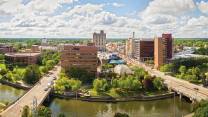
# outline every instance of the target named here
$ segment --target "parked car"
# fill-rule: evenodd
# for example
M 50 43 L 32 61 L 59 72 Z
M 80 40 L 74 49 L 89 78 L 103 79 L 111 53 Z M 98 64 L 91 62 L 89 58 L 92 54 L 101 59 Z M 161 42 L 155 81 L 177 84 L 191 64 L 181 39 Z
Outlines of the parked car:
M 49 87 L 47 87 L 43 90 L 45 91 L 48 91 Z

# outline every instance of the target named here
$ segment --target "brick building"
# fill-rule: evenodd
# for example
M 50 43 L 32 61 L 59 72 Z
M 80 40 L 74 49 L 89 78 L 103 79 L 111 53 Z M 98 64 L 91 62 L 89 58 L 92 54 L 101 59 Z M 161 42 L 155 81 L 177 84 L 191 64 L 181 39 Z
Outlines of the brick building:
M 5 55 L 5 59 L 7 63 L 11 63 L 20 65 L 24 65 L 37 64 L 38 60 L 39 56 L 40 58 L 40 53 L 6 53 Z
M 105 34 L 103 30 L 101 30 L 100 33 L 93 33 L 93 37 L 92 41 L 98 49 L 100 51 L 106 51 L 106 32 Z
M 31 50 L 33 53 L 40 52 L 39 46 L 37 45 L 32 45 Z
M 172 34 L 162 34 L 162 39 L 164 40 L 165 46 L 165 47 L 167 51 L 166 50 L 167 59 L 171 59 L 173 54 L 173 41 Z
M 96 73 L 97 71 L 97 63 L 98 65 L 97 56 L 97 48 L 93 45 L 74 45 L 64 44 L 66 45 L 61 45 L 61 64 L 62 68 L 67 69 L 71 69 L 69 68 L 74 67 L 84 69 L 91 73 Z
M 137 39 L 139 40 L 135 40 L 135 45 L 134 49 L 135 47 L 134 54 L 134 58 L 135 58 L 141 61 L 152 60 L 153 60 L 154 54 L 154 43 L 153 39 Z
M 160 37 L 156 37 L 154 40 L 154 67 L 157 69 L 161 68 L 159 67 L 162 66 L 166 61 L 166 49 L 164 40 Z
M 4 53 L 2 54 L 13 52 L 14 50 L 13 46 L 6 45 L 0 44 L 0 53 Z
M 160 68 L 160 66 L 162 66 L 165 62 L 166 64 L 167 60 L 171 59 L 173 54 L 173 41 L 172 34 L 162 34 L 162 37 L 156 37 L 154 41 L 154 60 L 155 68 Z

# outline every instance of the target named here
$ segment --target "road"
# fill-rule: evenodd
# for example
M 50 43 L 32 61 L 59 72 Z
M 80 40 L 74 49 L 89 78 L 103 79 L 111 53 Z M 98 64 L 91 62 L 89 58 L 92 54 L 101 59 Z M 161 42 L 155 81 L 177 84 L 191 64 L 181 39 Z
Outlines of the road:
M 61 68 L 60 66 L 57 66 L 52 70 L 48 72 L 50 73 L 44 76 L 43 76 L 39 83 L 35 83 L 37 84 L 24 95 L 18 100 L 13 104 L 1 113 L 0 114 L 1 117 L 21 117 L 21 113 L 24 106 L 27 105 L 31 108 L 33 107 L 33 102 L 37 102 L 37 106 L 41 105 L 42 103 L 48 95 L 52 89 L 50 88 L 46 91 L 43 90 L 47 87 L 48 83 L 52 81 L 53 79 L 52 75 L 53 76 L 56 76 L 58 79 L 58 73 L 60 72 Z M 37 100 L 38 101 L 34 101 L 35 97 Z
M 164 81 L 168 88 L 173 90 L 180 94 L 184 95 L 188 97 L 193 101 L 208 100 L 208 89 L 204 87 L 193 84 L 187 81 L 182 80 L 168 75 L 165 75 L 164 73 L 145 65 L 146 64 L 137 61 L 131 58 L 128 58 L 123 55 L 118 55 L 122 58 L 129 64 L 131 64 L 139 66 L 143 68 L 147 71 L 153 76 L 161 77 Z

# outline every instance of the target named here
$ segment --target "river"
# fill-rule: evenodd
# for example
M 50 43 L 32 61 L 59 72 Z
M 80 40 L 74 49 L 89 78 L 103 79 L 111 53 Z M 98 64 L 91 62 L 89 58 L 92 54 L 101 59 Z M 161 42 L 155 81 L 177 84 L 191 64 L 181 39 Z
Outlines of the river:
M 174 113 L 175 113 L 175 117 L 181 117 L 183 113 L 183 115 L 190 113 L 192 109 L 192 105 L 186 101 L 184 100 L 181 101 L 178 97 L 176 97 L 174 102 L 174 98 L 164 99 L 165 100 L 147 101 L 123 102 L 119 103 L 102 103 L 90 102 L 86 102 L 75 100 L 68 100 L 55 98 L 51 100 L 48 104 L 44 104 L 46 105 L 50 108 L 55 116 L 59 114 L 60 113 L 64 113 L 69 117 L 113 117 L 114 113 L 118 112 L 130 114 L 130 117 L 174 117 Z M 19 97 L 24 94 L 25 91 L 8 86 L 0 84 L 0 102 L 7 102 L 11 103 L 14 101 Z
M 86 102 L 75 100 L 70 100 L 60 99 L 56 98 L 51 101 L 48 106 L 52 109 L 54 115 L 56 115 L 61 112 L 68 116 L 69 117 L 113 117 L 114 113 L 118 112 L 130 114 L 130 117 L 181 117 L 183 115 L 190 113 L 192 109 L 192 105 L 184 100 L 184 98 L 182 102 L 177 96 L 174 103 L 174 98 L 164 99 L 165 100 L 147 101 L 138 101 L 130 102 L 110 103 L 102 103 L 90 102 Z M 175 116 L 174 115 L 175 112 Z
M 25 93 L 25 91 L 20 89 L 18 89 L 5 85 L 0 84 L 0 103 L 3 102 L 3 103 L 7 102 L 8 103 L 12 103 L 13 102 Z M 4 107 L 0 106 L 0 110 Z

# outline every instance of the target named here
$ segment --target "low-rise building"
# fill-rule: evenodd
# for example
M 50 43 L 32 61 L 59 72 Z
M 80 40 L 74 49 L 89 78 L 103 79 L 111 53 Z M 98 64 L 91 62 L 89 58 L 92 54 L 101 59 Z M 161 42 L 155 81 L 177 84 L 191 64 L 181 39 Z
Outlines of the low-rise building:
M 7 63 L 11 64 L 11 63 L 13 64 L 24 65 L 37 64 L 38 60 L 39 56 L 40 58 L 40 53 L 6 53 L 5 55 L 5 59 Z
M 98 60 L 97 57 L 97 47 L 96 47 L 93 45 L 79 45 L 63 44 L 65 45 L 61 45 L 61 67 L 65 69 L 69 69 L 73 67 L 80 68 L 85 70 L 91 73 L 96 73 L 97 71 Z
M 37 52 L 41 51 L 40 50 L 38 45 L 32 45 L 31 50 L 33 53 Z
M 14 50 L 13 46 L 8 45 L 0 44 L 0 53 L 4 53 L 2 54 L 13 52 Z

